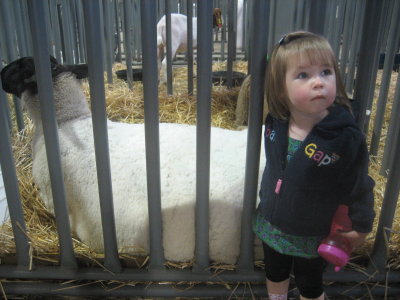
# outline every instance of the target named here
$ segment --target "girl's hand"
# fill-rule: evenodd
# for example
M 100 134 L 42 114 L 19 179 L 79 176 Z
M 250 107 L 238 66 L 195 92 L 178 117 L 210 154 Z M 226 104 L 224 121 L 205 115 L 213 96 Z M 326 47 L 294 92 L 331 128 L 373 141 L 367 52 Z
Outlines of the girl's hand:
M 364 241 L 368 233 L 361 233 L 353 230 L 351 231 L 346 231 L 348 232 L 342 231 L 337 231 L 337 235 L 338 234 L 344 237 L 349 241 L 352 248 L 352 250 L 361 245 Z

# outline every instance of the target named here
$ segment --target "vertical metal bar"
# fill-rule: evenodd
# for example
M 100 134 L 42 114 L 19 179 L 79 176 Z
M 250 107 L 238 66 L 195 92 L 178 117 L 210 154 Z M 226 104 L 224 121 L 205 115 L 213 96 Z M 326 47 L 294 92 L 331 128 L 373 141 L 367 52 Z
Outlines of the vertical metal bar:
M 2 1 L 1 10 L 1 15 L 4 21 L 5 27 L 5 35 L 6 39 L 5 48 L 6 48 L 8 61 L 10 62 L 17 57 L 15 44 L 16 38 L 14 31 L 15 26 L 13 21 L 14 19 L 9 0 Z M 13 97 L 14 107 L 18 130 L 24 130 L 24 124 L 21 104 L 19 100 L 14 95 Z
M 98 183 L 101 213 L 103 232 L 105 259 L 105 266 L 112 271 L 118 272 L 122 269 L 118 257 L 118 251 L 116 235 L 114 209 L 113 204 L 112 185 L 110 169 L 110 162 L 108 142 L 107 120 L 105 106 L 104 75 L 103 62 L 102 58 L 103 52 L 103 31 L 98 28 L 103 28 L 101 25 L 100 15 L 101 13 L 99 0 L 88 0 L 83 2 L 85 17 L 86 44 L 88 57 L 89 77 L 93 125 L 93 131 L 95 148 Z
M 55 55 L 56 59 L 61 63 L 63 61 L 62 52 L 61 54 L 62 48 L 62 47 L 60 25 L 59 27 L 60 23 L 57 5 L 57 1 L 50 1 L 49 5 L 50 7 L 50 14 L 52 31 L 54 35 L 54 39 Z
M 242 13 L 243 17 L 243 21 L 242 44 L 242 49 L 241 49 L 244 53 L 244 60 L 248 60 L 249 54 L 249 38 L 248 31 L 249 33 L 248 26 L 249 28 L 248 7 L 249 9 L 248 2 L 250 1 L 246 0 L 243 0 L 243 9 Z
M 393 136 L 394 140 L 393 145 L 393 159 L 389 168 L 389 173 L 383 202 L 373 250 L 371 257 L 373 263 L 370 267 L 374 269 L 377 268 L 383 270 L 386 266 L 388 255 L 387 247 L 390 237 L 400 189 L 400 123 L 397 121 L 397 129 L 395 130 L 396 134 Z M 396 101 L 400 103 L 400 93 L 397 93 Z
M 355 69 L 356 63 L 358 59 L 359 48 L 360 44 L 362 28 L 362 20 L 364 15 L 365 9 L 365 5 L 364 0 L 356 0 L 355 16 L 354 18 L 352 34 L 352 40 L 350 50 L 350 54 L 348 67 L 348 71 L 346 75 L 345 83 L 346 87 L 346 92 L 353 96 Z
M 64 39 L 63 41 L 64 49 L 63 47 L 65 62 L 72 64 L 73 62 L 73 52 L 72 48 L 73 44 L 71 32 L 70 25 L 71 20 L 70 15 L 69 1 L 63 0 L 62 0 L 62 4 L 59 8 L 60 16 L 62 24 L 63 34 Z
M 171 7 L 170 0 L 165 0 L 165 10 L 166 32 L 166 43 L 167 41 L 166 50 L 166 60 L 167 64 L 166 68 L 167 72 L 167 91 L 168 95 L 172 95 L 173 93 L 172 83 L 173 83 L 172 63 L 173 59 L 172 54 L 172 43 L 171 22 Z
M 327 3 L 326 1 L 312 0 L 310 0 L 310 7 L 309 26 L 309 30 L 314 33 L 323 35 L 324 31 L 324 19 L 325 21 Z
M 375 50 L 375 54 L 370 58 L 370 62 L 373 66 L 373 72 L 371 75 L 371 86 L 368 86 L 369 94 L 368 100 L 366 108 L 366 114 L 364 122 L 364 127 L 363 131 L 368 134 L 369 127 L 369 123 L 371 115 L 373 100 L 375 92 L 375 88 L 377 76 L 378 64 L 379 58 L 379 54 L 382 48 L 382 44 L 384 40 L 384 37 L 386 33 L 386 19 L 390 18 L 389 5 L 389 0 L 382 0 L 383 4 L 379 18 L 378 33 Z
M 28 268 L 30 263 L 29 252 L 29 246 L 26 234 L 26 229 L 19 191 L 13 155 L 11 145 L 9 128 L 8 123 L 6 118 L 2 118 L 7 113 L 3 110 L 6 108 L 3 104 L 7 104 L 7 96 L 1 88 L 0 90 L 0 164 L 3 175 L 3 178 L 8 206 L 9 210 L 16 248 L 17 262 L 18 265 L 24 268 Z
M 331 42 L 333 47 L 334 52 L 337 58 L 340 54 L 340 48 L 343 47 L 343 43 L 342 39 L 343 33 L 344 20 L 345 8 L 345 2 L 343 1 L 339 1 L 337 7 L 335 7 L 337 10 L 337 18 L 335 18 L 335 23 L 333 35 L 333 41 Z M 336 16 L 336 12 L 335 10 L 335 14 Z
M 140 0 L 134 0 L 133 5 L 133 47 L 134 55 L 135 59 L 140 61 L 141 59 L 142 48 L 141 43 L 141 27 L 140 4 Z
M 398 29 L 400 26 L 400 1 L 395 1 L 394 6 L 392 11 L 391 24 L 389 33 L 387 49 L 385 55 L 385 59 L 384 63 L 383 72 L 379 96 L 377 103 L 377 107 L 371 141 L 370 151 L 371 155 L 377 155 L 378 152 L 381 135 L 383 120 L 385 113 L 388 94 L 390 82 L 395 55 L 397 52 L 400 39 L 400 33 Z M 383 169 L 386 169 L 385 164 L 383 164 Z M 387 142 L 391 142 L 388 139 Z
M 347 65 L 349 54 L 349 49 L 351 38 L 351 34 L 352 30 L 355 6 L 356 2 L 352 1 L 347 1 L 346 3 L 345 18 L 343 32 L 343 44 L 341 53 L 340 58 L 340 69 L 342 78 L 345 78 L 345 76 Z
M 133 85 L 132 84 L 132 76 L 133 78 L 132 70 L 131 39 L 131 33 L 130 35 L 132 21 L 131 23 L 131 1 L 127 0 L 123 2 L 124 8 L 124 22 L 125 26 L 124 41 L 124 47 L 125 57 L 127 68 L 127 82 L 129 89 L 132 89 Z
M 189 95 L 193 95 L 193 0 L 187 0 L 187 40 L 188 46 L 187 44 L 188 49 L 187 53 L 188 63 L 188 93 Z
M 229 0 L 223 0 L 221 7 L 222 13 L 223 22 L 221 30 L 221 43 L 220 41 L 221 47 L 221 60 L 224 61 L 225 59 L 225 53 L 226 37 L 227 23 L 226 25 L 227 15 L 227 1 Z
M 367 0 L 364 18 L 359 59 L 355 88 L 354 97 L 356 101 L 360 101 L 360 112 L 358 124 L 362 130 L 366 121 L 366 112 L 370 98 L 369 87 L 374 87 L 375 83 L 372 80 L 374 72 L 374 65 L 370 63 L 372 58 L 377 54 L 378 46 L 378 40 L 380 17 L 382 15 L 383 1 Z
M 156 15 L 156 7 L 154 2 L 145 0 L 141 0 L 142 45 L 144 50 L 143 53 L 143 72 L 145 128 L 146 161 L 147 179 L 147 185 L 149 212 L 150 240 L 150 255 L 149 270 L 160 270 L 164 269 L 164 259 L 162 237 L 161 189 L 160 170 L 159 124 L 158 115 L 158 83 L 156 74 L 157 74 Z
M 113 44 L 113 35 L 111 29 L 112 28 L 111 21 L 112 19 L 110 15 L 111 10 L 110 1 L 108 0 L 103 0 L 104 25 L 105 35 L 105 51 L 107 79 L 108 83 L 112 84 L 113 80 L 112 75 L 113 51 L 112 42 Z
M 400 121 L 398 117 L 400 114 L 400 75 L 397 78 L 396 88 L 392 108 L 390 119 L 390 122 L 388 130 L 385 144 L 385 148 L 383 157 L 381 170 L 381 174 L 387 174 L 387 171 L 390 170 L 390 166 L 393 164 L 393 160 L 395 155 L 394 150 L 395 145 L 394 142 L 397 134 L 400 129 Z
M 74 255 L 71 236 L 69 219 L 68 217 L 63 174 L 61 164 L 60 151 L 53 96 L 52 85 L 52 80 L 50 72 L 50 63 L 48 49 L 48 38 L 46 32 L 46 26 L 44 18 L 44 3 L 40 0 L 30 0 L 28 3 L 28 8 L 33 40 L 33 46 L 35 62 L 35 70 L 38 88 L 46 151 L 51 182 L 53 200 L 60 246 L 60 254 L 61 266 L 68 268 L 76 268 L 77 264 Z
M 247 143 L 246 162 L 244 192 L 244 199 L 241 228 L 241 249 L 237 267 L 241 270 L 253 270 L 253 251 L 254 235 L 252 231 L 252 217 L 256 204 L 258 192 L 258 176 L 259 170 L 263 111 L 264 93 L 264 77 L 266 65 L 267 49 L 268 36 L 264 33 L 268 31 L 270 8 L 270 1 L 255 1 L 252 13 L 253 15 L 252 19 L 256 22 L 257 26 L 254 26 L 251 51 L 252 63 L 251 69 L 252 71 L 250 97 L 249 121 Z
M 49 41 L 49 46 L 48 44 L 49 49 L 49 53 L 52 55 L 54 55 L 54 50 L 52 46 L 54 43 L 51 29 L 50 14 L 49 5 L 48 1 L 45 1 L 44 4 L 44 18 L 46 26 L 47 33 Z
M 25 16 L 23 17 L 23 21 L 24 27 L 26 32 L 31 32 L 30 24 L 29 20 L 28 5 L 27 1 L 24 1 L 21 3 L 24 8 Z M 33 43 L 32 38 L 30 34 L 28 34 L 26 35 L 27 39 L 28 49 L 28 53 L 33 53 Z
M 82 63 L 86 62 L 85 47 L 84 48 L 85 43 L 84 26 L 84 19 L 82 3 L 81 1 L 76 0 L 76 9 L 77 29 L 77 34 L 78 50 L 79 50 L 76 61 L 80 63 Z
M 232 88 L 233 74 L 233 62 L 235 58 L 236 46 L 236 38 L 237 28 L 235 25 L 237 24 L 236 19 L 237 4 L 237 0 L 231 0 L 228 4 L 228 50 L 227 73 L 227 86 L 228 88 Z
M 3 106 L 2 112 L 3 111 L 2 115 L 0 115 L 0 117 L 5 119 L 6 121 L 7 119 L 7 127 L 10 133 L 12 132 L 11 127 L 12 129 L 12 123 L 8 101 L 5 100 L 0 102 L 0 106 Z M 0 44 L 3 44 L 7 43 L 4 32 L 3 33 L 5 27 L 4 20 L 3 18 L 0 18 Z M 0 48 L 0 56 L 7 56 L 6 50 L 1 47 Z M 0 68 L 2 68 L 3 64 L 3 60 L 0 60 Z M 0 1 L 0 9 L 4 9 L 2 7 L 2 3 Z
M 17 35 L 18 44 L 19 52 L 20 56 L 24 56 L 28 55 L 28 50 L 25 37 L 26 34 L 23 27 L 22 19 L 22 15 L 21 11 L 22 7 L 20 1 L 12 1 L 13 5 L 14 14 L 15 20 L 15 24 Z
M 114 13 L 115 23 L 116 43 L 116 47 L 117 53 L 115 56 L 115 61 L 120 62 L 122 62 L 122 56 L 121 49 L 122 51 L 121 44 L 121 36 L 122 22 L 123 13 L 121 10 L 121 5 L 124 5 L 118 1 L 114 1 Z
M 202 272 L 209 266 L 209 197 L 210 175 L 210 136 L 211 130 L 210 126 L 211 122 L 211 88 L 212 80 L 211 76 L 212 64 L 212 0 L 203 0 L 198 2 L 198 24 L 197 28 L 198 46 L 197 67 L 198 65 L 197 80 L 197 134 L 196 147 L 197 151 L 196 164 L 196 228 L 196 264 L 193 271 Z

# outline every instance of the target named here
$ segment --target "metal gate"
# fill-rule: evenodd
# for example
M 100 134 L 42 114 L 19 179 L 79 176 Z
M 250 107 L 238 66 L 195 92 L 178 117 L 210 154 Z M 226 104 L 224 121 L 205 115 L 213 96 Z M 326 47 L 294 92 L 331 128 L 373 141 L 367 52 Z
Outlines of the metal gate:
M 162 237 L 159 156 L 157 59 L 156 46 L 156 23 L 164 8 L 164 1 L 72 0 L 44 1 L 39 0 L 18 1 L 2 0 L 0 4 L 3 30 L 1 37 L 1 61 L 7 63 L 21 56 L 33 55 L 37 66 L 38 84 L 41 103 L 53 104 L 52 93 L 45 87 L 52 86 L 48 58 L 51 53 L 61 61 L 75 63 L 88 61 L 91 98 L 95 99 L 93 117 L 96 158 L 102 162 L 98 178 L 103 230 L 105 244 L 104 265 L 107 270 L 95 266 L 87 267 L 78 263 L 73 249 L 62 177 L 55 117 L 52 108 L 41 111 L 46 141 L 52 185 L 60 247 L 58 266 L 33 265 L 29 255 L 29 241 L 25 233 L 25 225 L 10 140 L 10 116 L 4 92 L 0 90 L 0 160 L 16 247 L 16 264 L 0 264 L 0 294 L 37 295 L 188 297 L 266 296 L 264 271 L 254 266 L 251 220 L 257 197 L 258 170 L 262 124 L 263 81 L 267 51 L 283 32 L 304 28 L 327 36 L 337 53 L 348 91 L 360 105 L 359 125 L 367 131 L 379 53 L 383 51 L 386 55 L 384 74 L 391 72 L 391 62 L 398 50 L 400 1 L 360 1 L 320 1 L 316 0 L 292 1 L 246 1 L 245 35 L 248 40 L 249 67 L 252 77 L 250 116 L 246 162 L 244 203 L 241 224 L 241 252 L 235 270 L 218 273 L 211 272 L 208 249 L 209 185 L 210 120 L 212 45 L 211 11 L 214 6 L 231 5 L 224 1 L 200 0 L 195 7 L 198 18 L 197 79 L 197 158 L 196 249 L 194 268 L 182 270 L 166 268 L 162 245 Z M 123 266 L 118 254 L 113 210 L 106 126 L 103 68 L 110 74 L 115 48 L 139 55 L 143 71 L 147 168 L 148 200 L 150 227 L 150 259 L 145 269 L 139 269 Z M 400 271 L 387 268 L 387 244 L 392 226 L 400 188 L 400 125 L 398 117 L 400 110 L 400 83 L 397 82 L 391 125 L 386 145 L 384 170 L 388 170 L 386 190 L 374 246 L 368 268 L 363 272 L 348 270 L 338 273 L 328 270 L 325 274 L 325 280 L 332 283 L 327 288 L 327 295 L 400 295 Z M 121 12 L 128 7 L 137 7 L 131 15 L 124 11 L 124 17 L 135 18 L 135 24 L 141 23 L 141 31 L 132 33 L 132 38 L 139 47 L 133 51 L 112 33 L 123 30 Z M 15 100 L 18 128 L 23 129 L 22 112 Z M 178 7 L 191 7 L 191 1 L 170 1 Z M 379 140 L 381 125 L 377 124 L 372 135 Z M 381 110 L 385 110 L 384 93 Z M 69 281 L 82 281 L 81 285 Z M 120 22 L 113 22 L 114 15 Z M 131 28 L 128 21 L 124 26 Z

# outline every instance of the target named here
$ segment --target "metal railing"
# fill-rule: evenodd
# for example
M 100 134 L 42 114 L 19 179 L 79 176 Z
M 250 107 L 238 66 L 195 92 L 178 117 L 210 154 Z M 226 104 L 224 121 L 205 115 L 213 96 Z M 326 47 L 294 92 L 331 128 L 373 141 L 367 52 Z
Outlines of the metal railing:
M 1 285 L 6 294 L 20 294 L 100 296 L 177 296 L 187 297 L 244 295 L 242 296 L 266 296 L 264 271 L 254 267 L 253 246 L 253 234 L 251 228 L 251 218 L 257 199 L 258 166 L 261 143 L 263 92 L 267 50 L 271 45 L 271 38 L 278 30 L 272 32 L 271 22 L 276 16 L 277 1 L 247 1 L 252 30 L 248 34 L 250 41 L 251 99 L 242 220 L 240 256 L 235 271 L 226 271 L 216 274 L 210 272 L 210 262 L 208 250 L 210 126 L 212 44 L 211 12 L 213 0 L 198 1 L 196 11 L 199 22 L 197 58 L 197 136 L 196 231 L 195 266 L 188 270 L 166 269 L 162 243 L 159 130 L 158 125 L 158 94 L 156 46 L 157 1 L 140 0 L 140 8 L 141 38 L 144 98 L 148 200 L 150 227 L 150 260 L 145 270 L 122 266 L 117 249 L 106 122 L 103 65 L 110 74 L 110 64 L 103 61 L 111 61 L 112 32 L 101 30 L 122 17 L 103 17 L 116 6 L 115 13 L 125 8 L 125 29 L 117 24 L 109 28 L 121 28 L 127 34 L 131 16 L 126 10 L 138 5 L 138 1 L 61 0 L 53 1 L 30 0 L 26 2 L 5 0 L 0 3 L 6 35 L 1 37 L 2 46 L 0 54 L 7 63 L 18 57 L 33 54 L 37 67 L 36 71 L 46 147 L 51 178 L 57 228 L 60 244 L 60 260 L 57 266 L 34 265 L 28 254 L 29 247 L 11 145 L 9 113 L 4 92 L 0 89 L 0 157 L 16 248 L 16 264 L 0 264 Z M 86 267 L 78 264 L 73 250 L 65 196 L 52 94 L 49 59 L 49 53 L 67 62 L 87 62 L 89 66 L 89 79 L 92 109 L 102 224 L 105 248 L 104 265 L 110 272 L 98 267 Z M 323 27 L 322 33 L 333 39 L 342 37 L 340 62 L 342 71 L 346 78 L 353 78 L 353 67 L 358 66 L 354 95 L 361 104 L 361 128 L 367 123 L 366 111 L 371 102 L 370 84 L 376 76 L 377 63 L 371 63 L 371 58 L 375 59 L 381 50 L 378 41 L 385 40 L 378 35 L 383 27 L 389 34 L 386 55 L 392 57 L 397 50 L 391 43 L 398 44 L 399 34 L 396 21 L 388 25 L 381 21 L 390 16 L 393 21 L 398 20 L 399 1 L 369 1 L 363 6 L 361 1 L 332 1 L 337 5 L 314 6 L 316 1 L 297 1 L 291 9 L 293 18 L 289 29 L 296 29 L 297 24 Z M 326 288 L 329 295 L 362 295 L 370 291 L 374 295 L 400 295 L 400 271 L 387 270 L 387 240 L 390 235 L 400 187 L 400 126 L 398 120 L 400 97 L 400 85 L 398 81 L 393 110 L 389 150 L 393 155 L 385 169 L 389 170 L 386 190 L 370 265 L 365 272 L 346 270 L 337 274 L 328 269 L 323 279 L 333 283 Z M 94 282 L 88 286 L 61 285 L 58 280 L 80 280 Z M 178 285 L 179 291 L 172 285 L 156 284 L 160 282 L 183 282 L 198 283 Z M 220 282 L 239 285 L 232 291 Z M 344 284 L 361 282 L 365 284 L 349 288 Z M 388 72 L 391 59 L 387 59 L 384 72 Z M 22 23 L 23 16 L 29 16 L 29 24 Z M 126 58 L 131 60 L 130 50 L 126 47 Z M 136 284 L 120 286 L 115 281 Z M 357 36 L 361 36 L 361 49 L 357 44 Z M 338 19 L 335 15 L 329 9 L 340 12 Z M 4 18 L 10 11 L 15 18 Z M 84 15 L 84 23 L 77 20 Z M 125 43 L 131 43 L 126 34 Z M 357 52 L 360 56 L 356 65 Z M 154 282 L 150 287 L 146 282 Z M 329 24 L 338 26 L 332 29 Z M 321 8 L 325 13 L 319 15 Z

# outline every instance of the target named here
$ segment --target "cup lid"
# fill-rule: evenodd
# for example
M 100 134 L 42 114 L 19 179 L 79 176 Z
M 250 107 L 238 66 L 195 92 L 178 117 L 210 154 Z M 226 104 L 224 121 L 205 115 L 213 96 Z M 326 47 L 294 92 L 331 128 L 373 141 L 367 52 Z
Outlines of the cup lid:
M 318 252 L 321 257 L 322 257 L 330 263 L 334 264 L 336 266 L 342 267 L 346 265 L 349 259 L 349 254 L 343 250 L 338 247 L 331 245 L 325 244 L 321 244 L 318 248 Z

